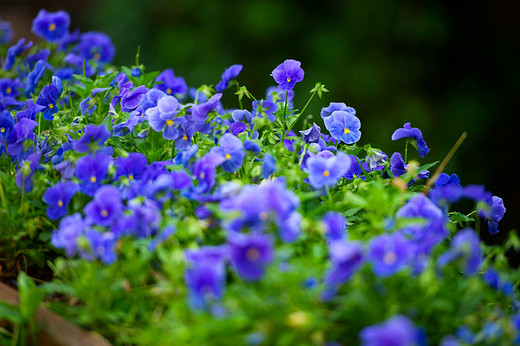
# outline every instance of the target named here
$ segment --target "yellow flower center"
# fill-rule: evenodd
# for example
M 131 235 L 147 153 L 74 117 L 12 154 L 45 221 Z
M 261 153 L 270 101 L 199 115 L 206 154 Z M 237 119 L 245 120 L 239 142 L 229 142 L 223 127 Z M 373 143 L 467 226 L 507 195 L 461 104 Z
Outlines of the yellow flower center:
M 95 55 L 93 57 L 94 60 L 98 60 L 102 57 L 101 56 L 99 53 L 95 53 Z
M 170 126 L 171 126 L 175 123 L 170 119 L 167 120 L 167 125 Z
M 260 257 L 260 253 L 259 253 L 258 249 L 254 248 L 251 248 L 247 250 L 246 255 L 247 259 L 252 262 L 253 262 L 257 261 Z
M 228 152 L 225 156 L 226 160 L 228 160 L 232 157 L 231 156 Z
M 323 176 L 325 177 L 329 177 L 330 176 L 330 172 L 327 170 L 323 172 Z
M 51 110 L 52 108 L 53 110 L 54 106 L 53 104 L 49 104 L 48 106 Z
M 187 135 L 185 135 L 181 138 L 184 140 L 187 140 L 188 139 Z
M 344 134 L 346 134 L 350 133 L 350 130 L 347 128 L 344 129 Z
M 291 78 L 288 77 L 287 80 L 288 83 L 291 82 Z
M 206 178 L 205 177 L 205 173 L 203 172 L 201 173 L 200 173 L 199 177 L 202 179 Z
M 5 132 L 5 128 L 3 127 L 1 128 L 0 129 L 0 133 L 4 133 Z
M 7 89 L 6 87 L 6 93 L 9 94 L 12 92 L 12 89 L 8 87 Z
M 62 200 L 58 200 L 57 204 L 59 208 L 60 207 L 63 207 L 63 201 Z
M 56 24 L 52 23 L 51 23 L 48 28 L 50 32 L 51 30 L 51 32 L 54 31 L 56 28 Z
M 167 94 L 171 94 L 172 92 L 172 91 L 169 87 L 166 91 Z
M 101 211 L 101 215 L 104 217 L 107 217 L 108 215 L 108 211 L 104 209 Z
M 396 253 L 391 252 L 387 252 L 389 253 L 386 253 L 383 260 L 385 264 L 390 265 L 394 264 L 396 262 L 397 258 L 395 254 Z
M 353 178 L 357 178 L 357 175 L 355 174 L 353 174 Z
M 93 183 L 95 183 L 97 180 L 95 176 L 91 176 L 90 181 Z
M 131 180 L 135 179 L 133 178 L 135 177 L 131 174 L 127 176 L 129 177 L 128 178 Z

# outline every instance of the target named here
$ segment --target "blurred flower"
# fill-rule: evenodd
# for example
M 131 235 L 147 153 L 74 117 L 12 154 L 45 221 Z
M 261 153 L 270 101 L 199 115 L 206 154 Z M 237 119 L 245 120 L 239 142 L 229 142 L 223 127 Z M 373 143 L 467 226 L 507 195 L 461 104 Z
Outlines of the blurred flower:
M 76 164 L 76 175 L 80 182 L 81 191 L 89 196 L 93 196 L 97 190 L 102 184 L 103 179 L 107 176 L 109 166 L 112 160 L 110 155 L 102 153 L 99 153 L 95 155 L 90 154 L 79 159 Z
M 25 193 L 32 191 L 33 185 L 32 179 L 35 171 L 40 166 L 39 161 L 41 156 L 41 152 L 37 153 L 33 153 L 27 156 L 26 160 L 23 161 L 20 168 L 17 172 L 15 180 L 17 186 Z
M 232 232 L 228 236 L 227 241 L 230 246 L 230 256 L 237 269 L 239 275 L 246 281 L 259 281 L 264 274 L 265 266 L 272 261 L 273 253 L 273 240 L 267 235 L 259 234 L 250 234 L 248 235 Z
M 360 266 L 363 260 L 362 249 L 360 244 L 356 242 L 348 242 L 342 239 L 331 242 L 329 246 L 330 258 L 332 264 L 325 274 L 325 282 L 327 286 L 325 291 L 323 294 L 323 300 L 329 300 L 335 294 L 339 286 L 347 282 L 350 278 Z
M 401 233 L 395 233 L 393 234 L 385 234 L 372 238 L 370 245 L 369 259 L 375 274 L 381 277 L 389 277 L 404 268 L 408 263 L 413 250 L 412 245 Z
M 82 235 L 85 224 L 80 214 L 76 213 L 66 217 L 61 220 L 58 230 L 54 231 L 51 237 L 51 242 L 55 247 L 60 248 L 64 248 L 66 253 L 68 257 L 74 256 L 78 251 L 78 238 Z
M 123 207 L 119 190 L 115 187 L 110 185 L 106 185 L 99 188 L 96 192 L 93 200 L 91 201 L 85 206 L 84 210 L 87 222 L 93 222 L 99 225 L 107 227 L 109 226 L 121 215 Z
M 506 211 L 502 198 L 493 195 L 492 200 L 491 211 L 489 214 L 488 228 L 490 234 L 495 234 L 499 232 L 498 227 L 498 223 L 503 217 Z
M 324 224 L 325 228 L 325 236 L 329 242 L 334 241 L 341 240 L 345 240 L 345 232 L 347 228 L 347 221 L 343 215 L 337 212 L 333 211 L 328 211 L 324 216 L 322 220 Z
M 415 345 L 418 338 L 418 331 L 415 325 L 408 317 L 401 315 L 397 315 L 381 323 L 363 328 L 360 332 L 359 336 L 363 346 L 380 346 L 384 345 L 401 346 Z
M 466 275 L 476 274 L 478 272 L 482 259 L 479 236 L 471 228 L 465 228 L 457 233 L 452 240 L 450 249 L 438 257 L 437 264 L 441 267 L 445 267 L 448 263 L 457 262 L 461 264 Z
M 103 63 L 110 63 L 115 55 L 115 49 L 111 41 L 110 37 L 103 33 L 95 32 L 88 32 L 80 35 L 80 41 L 78 47 L 81 57 L 87 60 L 92 60 L 97 61 Z
M 174 96 L 178 98 L 182 98 L 186 95 L 188 88 L 186 83 L 183 77 L 175 77 L 174 71 L 171 69 L 166 69 L 157 76 L 155 80 L 157 82 L 163 82 L 153 87 L 169 95 Z
M 25 40 L 25 38 L 21 38 L 17 43 L 17 44 L 13 46 L 8 49 L 7 55 L 4 61 L 3 69 L 7 71 L 8 70 L 10 70 L 13 66 L 15 62 L 16 57 L 23 52 L 31 47 L 34 43 L 30 42 L 25 45 L 24 46 Z
M 12 29 L 11 24 L 10 22 L 5 22 L 0 20 L 0 44 L 8 44 L 12 39 L 13 33 Z
M 32 29 L 31 31 L 41 38 L 43 38 L 52 43 L 57 43 L 68 35 L 70 23 L 70 17 L 68 13 L 64 11 L 52 12 L 48 12 L 43 9 L 39 11 L 37 16 L 32 23 Z
M 10 155 L 14 156 L 18 155 L 24 151 L 24 145 L 25 141 L 30 140 L 34 140 L 35 136 L 32 130 L 38 125 L 37 122 L 27 118 L 22 118 L 14 125 L 7 137 L 7 151 Z
M 114 179 L 117 179 L 121 176 L 126 176 L 130 180 L 138 180 L 142 177 L 145 170 L 147 166 L 147 159 L 145 155 L 135 152 L 137 153 L 131 153 L 126 157 L 120 157 L 116 159 L 114 163 L 117 168 L 116 174 Z
M 346 154 L 342 152 L 338 152 L 336 156 L 326 158 L 318 156 L 312 157 L 308 159 L 306 164 L 307 166 L 306 172 L 309 173 L 309 182 L 312 187 L 316 189 L 324 187 L 331 187 L 337 183 L 340 178 L 346 173 L 352 163 L 350 157 Z
M 276 162 L 273 156 L 267 153 L 264 156 L 263 160 L 262 169 L 262 177 L 265 179 L 269 178 L 272 174 L 276 172 Z
M 397 129 L 392 135 L 392 140 L 397 140 L 403 138 L 411 138 L 415 140 L 420 156 L 424 157 L 430 150 L 423 139 L 422 133 L 420 129 L 416 128 L 411 128 L 410 123 L 405 123 L 403 128 Z

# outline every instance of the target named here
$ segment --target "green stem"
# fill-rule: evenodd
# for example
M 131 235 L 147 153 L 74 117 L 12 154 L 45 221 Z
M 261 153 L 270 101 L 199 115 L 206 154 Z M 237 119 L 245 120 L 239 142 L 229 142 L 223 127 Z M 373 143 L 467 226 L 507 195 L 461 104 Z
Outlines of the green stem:
M 404 160 L 406 166 L 407 163 L 408 147 L 408 145 L 409 141 L 407 139 L 405 147 L 405 156 Z
M 297 122 L 299 118 L 304 112 L 312 100 L 316 92 L 315 90 L 311 95 L 311 96 L 305 105 L 302 111 L 297 115 L 295 116 L 297 117 L 295 121 L 292 124 L 287 130 L 287 132 L 291 130 Z
M 298 166 L 301 166 L 308 147 L 308 143 L 307 142 L 304 146 L 304 148 L 299 161 Z

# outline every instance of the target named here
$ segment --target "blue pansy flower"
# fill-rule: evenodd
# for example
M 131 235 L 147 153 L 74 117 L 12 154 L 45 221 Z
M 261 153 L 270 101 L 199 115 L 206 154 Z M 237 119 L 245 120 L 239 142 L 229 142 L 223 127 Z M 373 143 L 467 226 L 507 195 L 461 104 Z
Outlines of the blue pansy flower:
M 303 131 L 299 131 L 302 136 L 303 140 L 307 143 L 314 143 L 319 141 L 321 133 L 320 134 L 321 129 L 316 123 L 312 123 L 314 124 L 308 129 Z
M 47 214 L 51 220 L 55 220 L 61 218 L 67 214 L 67 208 L 68 204 L 75 193 L 79 191 L 79 185 L 73 182 L 60 182 L 54 186 L 47 189 L 43 196 L 43 200 L 47 203 Z
M 27 79 L 27 85 L 25 94 L 28 98 L 29 97 L 34 93 L 37 85 L 39 81 L 43 76 L 43 75 L 46 70 L 46 65 L 44 61 L 40 60 L 36 63 L 36 64 L 33 71 L 30 72 Z
M 262 177 L 265 179 L 269 178 L 272 174 L 276 172 L 276 162 L 274 157 L 268 153 L 267 152 L 264 156 L 262 166 Z
M 46 108 L 42 109 L 44 119 L 50 121 L 54 120 L 53 114 L 58 112 L 57 100 L 61 93 L 62 89 L 61 79 L 57 77 L 53 78 L 53 83 L 44 87 L 41 91 L 36 103 L 41 106 Z
M 95 150 L 98 146 L 102 146 L 110 136 L 110 133 L 104 123 L 98 126 L 91 124 L 89 124 L 85 127 L 83 136 L 78 140 L 73 143 L 74 148 L 77 152 L 84 153 L 88 152 L 90 150 Z
M 324 225 L 325 231 L 325 235 L 326 239 L 330 242 L 340 240 L 345 240 L 345 232 L 347 228 L 347 221 L 343 215 L 339 213 L 334 211 L 330 211 L 325 214 L 322 220 Z
M 385 234 L 372 238 L 370 244 L 369 259 L 372 264 L 372 269 L 377 276 L 383 277 L 387 277 L 392 275 L 404 268 L 410 261 L 413 249 L 413 244 L 409 241 L 400 233 L 395 233 L 393 234 Z
M 283 63 L 279 65 L 272 71 L 271 75 L 278 84 L 279 89 L 285 91 L 292 90 L 294 86 L 297 82 L 301 82 L 304 78 L 304 71 L 301 67 L 301 62 L 291 59 L 286 59 Z
M 421 157 L 424 157 L 430 150 L 423 139 L 422 133 L 420 129 L 411 127 L 410 123 L 405 123 L 402 128 L 396 130 L 392 135 L 392 140 L 397 140 L 403 138 L 410 138 L 414 139 Z
M 98 153 L 96 156 L 88 155 L 79 159 L 76 164 L 76 175 L 80 181 L 80 190 L 89 196 L 94 196 L 95 192 L 102 184 L 103 179 L 107 176 L 109 166 L 112 160 L 110 155 L 102 153 Z
M 16 57 L 24 51 L 32 47 L 33 43 L 31 42 L 25 44 L 25 38 L 21 38 L 17 43 L 17 44 L 13 46 L 8 49 L 7 55 L 4 61 L 3 69 L 7 71 L 8 70 L 10 70 L 13 66 L 15 62 Z
M 223 157 L 222 167 L 224 171 L 232 173 L 239 169 L 242 165 L 245 154 L 244 148 L 241 140 L 229 133 L 226 133 L 219 141 L 219 146 L 211 148 L 211 152 L 219 155 Z
M 0 137 L 2 140 L 2 142 L 4 142 L 14 126 L 15 122 L 14 118 L 13 117 L 9 111 L 3 110 L 0 114 Z
M 380 323 L 366 327 L 361 330 L 359 336 L 363 346 L 377 346 L 386 345 L 401 346 L 414 345 L 418 343 L 419 335 L 419 331 L 412 321 L 407 317 L 403 315 L 397 315 L 389 319 Z
M 257 281 L 261 279 L 264 273 L 266 265 L 272 261 L 273 255 L 273 240 L 270 236 L 263 234 L 242 234 L 233 232 L 228 235 L 227 241 L 230 246 L 230 256 L 232 261 L 235 266 L 240 277 L 247 281 Z
M 34 140 L 35 136 L 33 132 L 34 128 L 38 125 L 37 122 L 27 118 L 22 118 L 14 125 L 7 137 L 7 151 L 10 155 L 14 156 L 18 155 L 24 151 L 24 143 L 28 140 Z
M 78 253 L 78 241 L 79 237 L 83 234 L 83 230 L 85 226 L 84 221 L 79 213 L 74 214 L 66 217 L 61 220 L 58 229 L 53 232 L 51 236 L 51 244 L 57 248 L 61 248 L 65 249 L 65 252 L 68 257 L 71 257 Z
M 130 180 L 139 180 L 143 175 L 146 169 L 147 165 L 147 161 L 146 156 L 140 153 L 131 153 L 126 157 L 120 157 L 116 159 L 114 163 L 117 168 L 116 174 L 114 179 L 117 179 L 122 176 L 126 176 Z
M 257 101 L 253 101 L 252 104 L 252 113 L 256 116 L 260 117 L 264 117 L 265 116 L 268 120 L 272 122 L 276 120 L 276 115 L 274 114 L 277 109 L 277 107 L 275 103 L 270 101 L 263 100 L 259 100 Z
M 121 215 L 123 207 L 121 200 L 120 191 L 115 187 L 111 185 L 105 185 L 98 189 L 95 194 L 94 199 L 85 206 L 84 210 L 87 222 L 92 222 L 99 225 L 107 227 L 109 226 Z
M 70 23 L 70 17 L 68 13 L 64 11 L 52 12 L 48 12 L 42 8 L 32 23 L 32 32 L 38 36 L 43 38 L 52 43 L 57 43 L 68 35 Z
M 215 89 L 217 92 L 221 92 L 225 90 L 228 86 L 230 81 L 235 78 L 239 75 L 243 67 L 242 65 L 236 64 L 234 65 L 233 65 L 228 68 L 226 68 L 221 77 L 221 81 L 217 84 Z
M 331 102 L 328 107 L 323 107 L 320 113 L 321 118 L 325 118 L 329 116 L 335 111 L 345 111 L 349 113 L 351 113 L 355 115 L 355 111 L 352 107 L 348 107 L 345 103 L 339 102 Z
M 10 22 L 5 22 L 0 19 L 0 44 L 8 44 L 12 39 L 13 33 L 12 29 L 11 24 Z
M 174 71 L 171 69 L 166 69 L 157 76 L 155 80 L 157 82 L 163 82 L 153 87 L 165 93 L 182 99 L 186 94 L 188 90 L 187 85 L 183 77 L 175 77 Z
M 324 119 L 325 126 L 330 133 L 332 137 L 343 142 L 347 144 L 351 144 L 355 143 L 360 140 L 361 134 L 360 129 L 361 125 L 360 120 L 355 115 L 355 111 L 352 107 L 350 111 L 335 111 L 329 116 Z
M 110 63 L 115 55 L 115 50 L 114 46 L 111 41 L 110 37 L 103 33 L 95 32 L 88 32 L 80 35 L 80 41 L 78 45 L 79 50 L 81 57 L 87 60 L 92 60 L 97 61 L 101 63 Z
M 175 97 L 168 95 L 157 100 L 157 106 L 152 108 L 147 109 L 146 113 L 151 128 L 157 132 L 163 132 L 163 138 L 170 140 L 176 140 L 179 136 L 179 131 L 177 126 L 186 122 L 185 117 L 175 117 L 179 111 L 179 102 Z
M 337 183 L 340 178 L 344 176 L 351 164 L 351 160 L 349 156 L 341 151 L 335 156 L 327 157 L 319 156 L 319 155 L 309 158 L 306 163 L 306 172 L 309 173 L 309 182 L 311 186 L 317 189 L 325 187 L 331 187 Z

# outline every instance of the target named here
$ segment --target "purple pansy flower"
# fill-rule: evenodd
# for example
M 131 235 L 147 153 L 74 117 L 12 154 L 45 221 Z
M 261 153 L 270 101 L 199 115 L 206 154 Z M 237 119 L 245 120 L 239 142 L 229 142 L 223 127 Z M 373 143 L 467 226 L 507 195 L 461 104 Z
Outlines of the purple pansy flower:
M 397 152 L 396 152 L 391 156 L 390 161 L 390 165 L 391 163 L 390 170 L 391 172 L 394 177 L 399 177 L 408 172 L 407 170 L 409 166 L 408 164 L 405 164 L 404 160 L 401 154 Z M 429 171 L 424 171 L 419 173 L 413 181 L 417 179 L 427 178 L 429 175 Z
M 424 157 L 430 150 L 423 139 L 422 133 L 420 129 L 416 128 L 411 128 L 410 123 L 405 123 L 402 128 L 396 130 L 392 135 L 392 140 L 397 140 L 403 138 L 411 138 L 415 140 L 420 156 Z
M 22 118 L 14 125 L 11 131 L 7 137 L 7 151 L 10 155 L 15 156 L 23 152 L 24 150 L 24 142 L 28 140 L 34 140 L 35 136 L 33 132 L 34 128 L 38 125 L 37 122 L 27 118 Z
M 295 84 L 302 81 L 304 77 L 304 72 L 301 67 L 301 62 L 290 59 L 286 59 L 283 63 L 279 65 L 272 71 L 271 75 L 278 84 L 279 89 L 285 91 L 292 90 Z
M 116 159 L 114 163 L 117 168 L 116 174 L 114 179 L 117 179 L 121 176 L 126 176 L 130 180 L 139 180 L 143 175 L 146 169 L 147 165 L 147 161 L 146 156 L 140 153 L 131 153 L 126 157 L 120 157 Z
M 68 257 L 74 256 L 78 251 L 78 238 L 83 234 L 83 230 L 85 226 L 83 219 L 79 213 L 75 213 L 75 214 L 68 216 L 61 220 L 58 230 L 54 231 L 51 237 L 51 243 L 57 248 L 64 248 L 66 253 Z
M 80 181 L 80 190 L 89 196 L 94 196 L 95 192 L 102 184 L 103 179 L 107 176 L 109 166 L 112 160 L 110 155 L 102 153 L 98 153 L 96 156 L 90 155 L 78 159 L 76 166 L 76 175 Z
M 70 17 L 68 13 L 64 11 L 52 12 L 48 12 L 43 9 L 39 11 L 37 17 L 33 20 L 32 27 L 32 32 L 38 36 L 43 38 L 52 43 L 56 43 L 58 42 L 68 35 L 70 23 Z
M 243 67 L 242 65 L 236 64 L 237 65 L 233 65 L 228 68 L 227 67 L 221 77 L 221 81 L 217 84 L 215 89 L 217 92 L 221 92 L 225 90 L 228 86 L 230 81 L 235 78 L 239 75 Z
M 37 104 L 46 108 L 42 109 L 43 117 L 45 120 L 52 121 L 54 117 L 52 115 L 58 112 L 57 99 L 60 95 L 61 92 L 56 85 L 51 84 L 44 87 L 41 91 L 36 103 Z
M 157 104 L 158 100 L 167 95 L 166 93 L 158 89 L 150 89 L 144 96 L 141 101 L 142 112 L 145 113 L 149 109 L 157 106 Z
M 209 112 L 216 109 L 219 107 L 219 103 L 222 96 L 222 93 L 218 93 L 214 95 L 213 95 L 209 100 L 203 103 L 196 105 L 192 107 L 192 115 L 195 120 L 206 120 L 206 117 Z
M 384 345 L 401 346 L 407 346 L 416 344 L 419 338 L 419 333 L 413 322 L 405 316 L 401 315 L 397 315 L 392 318 L 378 324 L 366 327 L 361 330 L 359 336 L 363 346 L 380 346 Z
M 149 90 L 143 85 L 141 85 L 124 94 L 121 98 L 120 103 L 122 112 L 131 112 L 136 109 L 140 105 L 142 100 L 144 96 Z
M 412 244 L 400 233 L 395 233 L 393 234 L 384 234 L 373 238 L 370 243 L 370 248 L 369 257 L 374 273 L 378 276 L 383 277 L 387 277 L 401 270 L 409 262 L 412 251 Z
M 154 88 L 160 90 L 168 95 L 171 95 L 179 98 L 183 98 L 186 94 L 188 89 L 187 85 L 183 77 L 175 77 L 174 71 L 171 69 L 166 69 L 157 76 L 155 80 L 157 82 L 163 82 L 154 86 Z
M 0 138 L 4 140 L 4 142 L 7 138 L 13 127 L 14 127 L 15 121 L 13 117 L 9 111 L 5 110 L 0 113 Z
M 345 232 L 347 228 L 347 221 L 343 215 L 339 213 L 334 211 L 330 211 L 325 214 L 322 220 L 324 225 L 325 231 L 325 236 L 328 241 L 334 241 L 341 240 L 345 239 Z
M 312 126 L 308 129 L 303 131 L 299 131 L 302 136 L 304 141 L 307 143 L 314 143 L 319 141 L 321 133 L 320 134 L 321 128 L 315 123 L 314 122 Z
M 106 227 L 110 226 L 121 214 L 123 206 L 121 200 L 121 196 L 119 191 L 116 187 L 109 185 L 105 185 L 98 189 L 95 194 L 94 199 L 86 205 L 84 209 L 87 220 Z
M 99 146 L 102 146 L 110 136 L 110 133 L 107 128 L 105 124 L 98 126 L 90 124 L 85 127 L 84 131 L 84 135 L 78 140 L 73 143 L 74 148 L 77 152 L 84 153 L 94 149 Z
M 224 262 L 228 255 L 228 245 L 223 246 L 205 247 L 195 250 L 186 250 L 185 254 L 188 266 L 185 272 L 185 281 L 188 288 L 188 300 L 190 305 L 193 309 L 200 310 L 207 309 L 209 304 L 213 301 L 222 297 L 225 289 L 225 269 Z
M 88 32 L 81 35 L 80 40 L 78 47 L 82 58 L 89 60 L 94 60 L 103 63 L 110 63 L 115 54 L 115 49 L 111 41 L 110 37 L 103 33 L 95 32 Z
M 355 115 L 355 111 L 352 107 L 350 111 L 335 111 L 329 116 L 324 119 L 325 126 L 330 133 L 332 137 L 343 142 L 347 144 L 351 144 L 355 143 L 360 140 L 361 134 L 360 130 L 361 125 L 360 120 Z
M 338 240 L 330 243 L 330 257 L 332 265 L 326 273 L 324 279 L 327 286 L 323 295 L 323 300 L 328 300 L 334 296 L 339 286 L 347 282 L 360 266 L 363 260 L 362 249 L 360 244 L 356 242 L 347 242 L 343 240 Z
M 351 164 L 345 175 L 345 178 L 349 180 L 360 178 L 363 180 L 366 180 L 366 178 L 363 171 L 363 167 L 367 172 L 368 170 L 368 165 L 365 163 L 361 163 L 361 162 L 357 157 L 353 155 L 349 155 L 349 156 L 351 160 Z
M 227 172 L 232 173 L 239 169 L 242 165 L 245 154 L 244 148 L 241 140 L 231 134 L 227 133 L 219 139 L 219 146 L 211 148 L 211 153 L 218 154 L 224 158 L 222 165 L 223 170 Z
M 493 195 L 492 200 L 491 211 L 489 216 L 488 225 L 489 233 L 491 234 L 495 234 L 499 232 L 498 228 L 498 224 L 499 222 L 503 217 L 506 211 L 502 198 Z
M 440 267 L 444 267 L 447 264 L 456 261 L 461 261 L 466 275 L 470 275 L 478 273 L 479 268 L 482 261 L 482 252 L 480 246 L 480 241 L 479 237 L 475 232 L 475 231 L 469 228 L 465 228 L 457 233 L 452 240 L 450 249 L 438 257 L 437 263 Z
M 349 156 L 342 152 L 338 152 L 336 156 L 327 157 L 327 158 L 318 155 L 310 158 L 306 162 L 307 167 L 306 172 L 309 173 L 309 182 L 312 187 L 316 189 L 324 187 L 331 187 L 336 184 L 341 177 L 347 172 L 351 164 L 351 160 Z
M 55 220 L 61 218 L 67 214 L 67 207 L 69 202 L 75 193 L 79 191 L 79 185 L 73 182 L 60 182 L 54 186 L 47 189 L 43 196 L 43 200 L 48 204 L 47 210 L 47 214 L 51 220 Z
M 27 85 L 25 94 L 28 98 L 29 97 L 34 93 L 37 85 L 39 81 L 43 76 L 43 75 L 46 70 L 46 64 L 43 60 L 39 60 L 36 64 L 33 71 L 30 72 L 27 79 Z
M 16 44 L 8 49 L 7 55 L 4 61 L 3 69 L 7 71 L 8 70 L 10 70 L 13 66 L 15 62 L 16 57 L 23 52 L 31 47 L 32 47 L 33 43 L 29 41 L 26 45 L 25 42 L 25 38 L 21 38 Z
M 174 140 L 178 138 L 179 134 L 178 125 L 186 122 L 185 117 L 175 117 L 179 110 L 179 101 L 174 97 L 169 95 L 159 99 L 156 107 L 147 109 L 146 113 L 150 126 L 154 131 L 159 132 L 163 131 L 163 138 L 170 140 Z
M 272 261 L 273 255 L 273 241 L 270 236 L 262 234 L 251 234 L 247 235 L 233 232 L 229 234 L 227 241 L 230 246 L 230 256 L 233 263 L 234 263 L 241 278 L 247 281 L 259 281 L 263 275 L 266 265 Z

